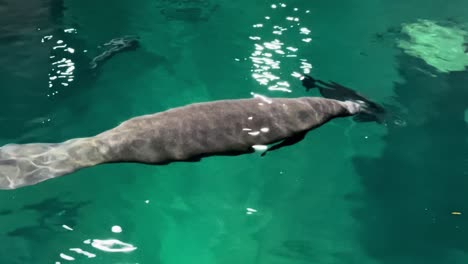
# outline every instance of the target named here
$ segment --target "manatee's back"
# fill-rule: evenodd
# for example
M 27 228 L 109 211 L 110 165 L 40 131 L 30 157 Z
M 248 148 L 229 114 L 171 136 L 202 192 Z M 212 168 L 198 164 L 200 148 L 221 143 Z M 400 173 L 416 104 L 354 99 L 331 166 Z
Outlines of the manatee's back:
M 156 114 L 133 118 L 112 129 L 93 137 L 71 139 L 61 143 L 35 143 L 19 145 L 13 144 L 0 147 L 0 189 L 14 189 L 68 174 L 83 168 L 111 162 L 132 162 L 161 164 L 216 154 L 239 153 L 247 152 L 254 144 L 269 144 L 321 125 L 334 117 L 350 115 L 358 111 L 359 105 L 349 102 L 341 102 L 328 99 L 308 98 L 298 99 L 253 99 L 220 101 L 190 105 Z
M 110 139 L 111 149 L 117 150 L 112 154 L 117 160 L 134 161 L 143 161 L 149 163 L 164 163 L 174 160 L 184 160 L 201 155 L 219 154 L 232 152 L 241 153 L 249 151 L 252 145 L 269 144 L 321 125 L 331 118 L 345 114 L 346 110 L 339 101 L 320 98 L 305 97 L 292 99 L 283 98 L 267 99 L 258 98 L 237 100 L 225 100 L 206 103 L 201 103 L 173 109 L 152 115 L 148 115 L 132 119 L 125 122 L 120 126 L 103 134 L 106 138 Z

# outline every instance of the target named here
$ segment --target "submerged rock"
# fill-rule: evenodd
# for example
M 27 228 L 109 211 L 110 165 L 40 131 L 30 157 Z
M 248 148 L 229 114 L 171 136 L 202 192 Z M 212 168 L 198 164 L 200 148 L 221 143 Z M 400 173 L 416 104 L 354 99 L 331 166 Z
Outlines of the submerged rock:
M 113 39 L 103 45 L 109 48 L 96 57 L 94 57 L 90 63 L 90 68 L 93 69 L 97 68 L 99 64 L 102 64 L 116 54 L 123 51 L 136 49 L 139 45 L 139 38 L 135 36 L 123 36 L 125 37 L 117 38 Z
M 402 39 L 398 40 L 397 44 L 406 54 L 420 58 L 430 65 L 434 67 L 441 72 L 464 71 L 468 63 L 468 55 L 466 52 L 466 47 L 468 32 L 456 26 L 444 26 L 429 20 L 425 20 L 421 19 L 414 23 L 403 24 L 402 32 L 408 36 L 408 39 Z

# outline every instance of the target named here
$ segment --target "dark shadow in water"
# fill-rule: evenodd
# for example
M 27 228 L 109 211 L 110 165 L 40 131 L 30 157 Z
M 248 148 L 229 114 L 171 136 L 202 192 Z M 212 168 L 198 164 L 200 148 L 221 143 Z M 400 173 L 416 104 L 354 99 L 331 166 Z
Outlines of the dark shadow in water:
M 205 0 L 161 0 L 156 2 L 156 6 L 159 10 L 160 14 L 168 20 L 171 21 L 180 21 L 193 24 L 209 20 L 212 15 L 218 10 L 220 6 L 215 1 Z
M 1 210 L 0 212 L 0 216 L 9 215 L 13 213 L 13 210 L 5 209 L 7 210 Z
M 406 126 L 388 127 L 388 133 L 384 138 L 386 145 L 380 157 L 376 158 L 362 157 L 354 157 L 354 163 L 361 180 L 364 190 L 362 196 L 351 198 L 363 204 L 354 211 L 354 217 L 362 224 L 361 243 L 368 254 L 382 263 L 394 264 L 399 263 L 423 264 L 455 263 L 451 260 L 453 250 L 468 251 L 468 204 L 467 200 L 468 186 L 468 146 L 467 141 L 468 127 L 464 119 L 464 112 L 468 105 L 468 71 L 446 74 L 438 74 L 437 78 L 427 75 L 428 71 L 433 71 L 420 60 L 402 55 L 399 59 L 399 71 L 404 82 L 395 84 L 396 99 L 406 110 Z M 461 211 L 462 215 L 451 214 L 455 211 Z
M 51 18 L 54 23 L 61 23 L 64 15 L 65 9 L 66 9 L 65 6 L 64 0 L 50 0 L 50 14 Z
M 89 61 L 78 52 L 71 54 L 60 49 L 54 49 L 53 46 L 58 46 L 57 41 L 61 40 L 65 43 L 77 36 L 64 32 L 63 17 L 64 5 L 63 0 L 32 0 L 25 6 L 17 1 L 8 0 L 0 6 L 0 21 L 2 25 L 0 29 L 0 78 L 2 85 L 0 92 L 0 97 L 2 101 L 2 110 L 0 114 L 1 138 L 14 139 L 36 127 L 46 119 L 56 106 L 54 100 L 46 96 L 53 89 L 65 94 L 69 91 L 75 91 L 75 89 L 67 89 L 49 88 L 49 80 L 51 72 L 51 64 L 63 57 L 70 57 L 75 60 L 77 65 L 84 61 Z M 85 42 L 77 40 L 72 44 L 76 51 L 83 49 Z M 47 41 L 47 36 L 54 36 L 51 40 Z
M 32 225 L 23 226 L 7 232 L 7 236 L 17 237 L 21 237 L 29 241 L 38 241 L 47 237 L 51 237 L 50 234 L 56 234 L 58 229 L 62 229 L 62 225 L 65 224 L 71 227 L 77 225 L 79 217 L 79 210 L 91 203 L 89 201 L 83 202 L 71 202 L 63 201 L 58 198 L 50 198 L 37 203 L 23 206 L 20 210 L 10 210 L 3 215 L 11 215 L 17 213 L 21 214 L 22 211 L 29 210 L 36 212 L 38 216 Z
M 26 211 L 33 211 L 37 216 L 27 222 L 27 224 L 20 225 L 16 228 L 9 230 L 3 228 L 0 232 L 0 241 L 3 248 L 6 243 L 10 248 L 15 248 L 15 252 L 11 254 L 0 254 L 0 263 L 18 263 L 11 260 L 18 261 L 21 259 L 28 260 L 19 263 L 37 263 L 38 259 L 45 259 L 56 258 L 57 251 L 49 249 L 55 248 L 61 240 L 69 231 L 64 229 L 62 225 L 66 225 L 73 228 L 77 225 L 80 218 L 79 211 L 92 202 L 88 201 L 74 202 L 65 201 L 60 198 L 50 198 L 37 203 L 26 205 L 18 209 L 2 211 L 0 219 L 0 226 L 5 226 L 1 221 L 11 221 L 13 219 L 32 215 L 29 213 L 25 215 Z
M 174 72 L 171 62 L 164 56 L 152 52 L 142 47 L 137 50 L 119 49 L 117 45 L 105 45 L 100 49 L 96 43 L 80 33 L 80 25 L 69 25 L 64 18 L 65 5 L 63 0 L 31 0 L 25 8 L 19 1 L 7 0 L 0 2 L 0 36 L 0 79 L 2 83 L 0 98 L 2 103 L 0 115 L 0 139 L 7 143 L 52 142 L 64 140 L 61 132 L 66 118 L 57 118 L 57 112 L 71 112 L 77 120 L 89 110 L 93 90 L 98 89 L 95 84 L 98 78 L 107 71 L 112 72 L 112 67 L 125 64 L 126 70 L 125 75 L 120 78 L 133 78 L 142 72 L 163 66 L 169 73 Z M 100 55 L 97 67 L 91 68 L 91 61 Z M 118 58 L 113 58 L 105 66 L 102 62 L 116 54 Z M 120 36 L 117 30 L 115 38 L 124 36 L 129 32 L 123 32 Z M 104 95 L 115 91 L 103 91 Z M 130 48 L 137 47 L 130 44 Z
M 278 247 L 270 251 L 271 254 L 290 260 L 303 261 L 306 263 L 312 263 L 318 261 L 320 254 L 317 253 L 317 249 L 313 246 L 311 242 L 306 240 L 287 240 L 282 242 L 281 246 Z
M 56 221 L 53 219 L 60 219 L 60 223 L 66 223 L 71 226 L 76 225 L 78 217 L 78 211 L 87 205 L 91 203 L 90 201 L 80 202 L 70 202 L 64 201 L 56 197 L 47 199 L 35 204 L 26 205 L 22 207 L 22 210 L 30 210 L 34 211 L 39 215 L 38 222 L 40 226 L 46 226 Z

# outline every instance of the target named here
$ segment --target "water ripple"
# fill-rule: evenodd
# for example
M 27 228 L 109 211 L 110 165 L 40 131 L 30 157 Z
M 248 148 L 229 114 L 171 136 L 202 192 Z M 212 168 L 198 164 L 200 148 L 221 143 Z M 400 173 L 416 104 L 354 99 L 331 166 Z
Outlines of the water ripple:
M 88 249 L 79 247 L 73 247 L 63 252 L 59 253 L 59 258 L 68 262 L 79 260 L 81 256 L 88 258 L 94 258 L 98 256 L 98 253 L 92 252 L 94 250 L 105 252 L 116 253 L 127 253 L 135 251 L 137 247 L 131 244 L 114 238 L 108 239 L 87 239 L 82 242 L 85 246 L 83 247 L 92 247 Z M 116 225 L 111 228 L 112 233 L 122 233 L 122 227 Z M 66 225 L 62 225 L 63 228 L 69 231 L 74 231 L 74 229 Z M 61 264 L 61 261 L 56 261 L 55 264 Z
M 269 91 L 273 91 L 289 93 L 292 92 L 289 82 L 285 78 L 285 76 L 291 76 L 295 78 L 301 78 L 302 75 L 310 72 L 312 65 L 307 59 L 299 58 L 299 51 L 309 45 L 312 40 L 310 36 L 311 31 L 308 27 L 301 25 L 302 17 L 309 15 L 309 10 L 301 10 L 296 7 L 289 7 L 284 3 L 271 4 L 271 13 L 262 16 L 264 20 L 252 25 L 253 31 L 249 38 L 253 45 L 253 51 L 249 57 L 252 64 L 251 69 L 251 76 L 262 86 L 266 86 Z M 300 69 L 301 73 L 294 71 L 288 73 L 280 66 L 284 64 L 292 64 L 294 68 Z M 279 8 L 286 12 L 278 12 Z
M 58 37 L 51 35 L 44 35 L 41 40 L 41 43 L 45 44 L 49 44 L 49 42 L 54 42 L 54 44 L 51 48 L 51 54 L 50 59 L 52 60 L 51 67 L 48 75 L 49 79 L 48 85 L 49 89 L 47 93 L 47 97 L 55 96 L 59 93 L 60 87 L 68 87 L 75 79 L 75 74 L 76 66 L 73 60 L 69 55 L 75 53 L 76 49 L 70 46 L 70 44 L 61 39 L 54 40 Z M 77 30 L 73 28 L 69 28 L 62 30 L 66 33 L 71 34 L 76 34 Z

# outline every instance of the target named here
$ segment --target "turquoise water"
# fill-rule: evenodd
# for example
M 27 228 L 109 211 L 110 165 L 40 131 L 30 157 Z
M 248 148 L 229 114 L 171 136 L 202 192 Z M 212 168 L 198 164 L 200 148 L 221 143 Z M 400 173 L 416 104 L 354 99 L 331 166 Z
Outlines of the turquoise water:
M 48 0 L 28 3 L 28 9 L 8 1 L 0 2 L 0 40 L 1 120 L 0 143 L 57 142 L 70 138 L 90 136 L 115 126 L 128 118 L 190 103 L 220 99 L 250 97 L 252 92 L 268 96 L 306 96 L 295 74 L 311 70 L 317 78 L 333 80 L 351 87 L 379 102 L 388 104 L 399 120 L 386 126 L 370 123 L 358 124 L 349 119 L 336 120 L 308 134 L 303 142 L 264 156 L 212 157 L 197 163 L 183 163 L 160 166 L 117 164 L 99 166 L 19 190 L 0 192 L 0 263 L 223 263 L 343 263 L 424 264 L 468 262 L 467 205 L 468 177 L 467 72 L 439 73 L 419 59 L 404 54 L 394 44 L 397 37 L 391 29 L 420 18 L 465 24 L 468 5 L 463 1 L 356 1 L 215 1 L 203 0 L 115 1 L 109 2 Z M 103 51 L 97 46 L 124 35 L 138 35 L 141 39 L 140 49 L 119 53 L 96 70 L 88 70 L 88 62 Z M 72 68 L 65 79 L 56 70 Z M 105 244 L 117 240 L 122 243 L 111 247 Z

